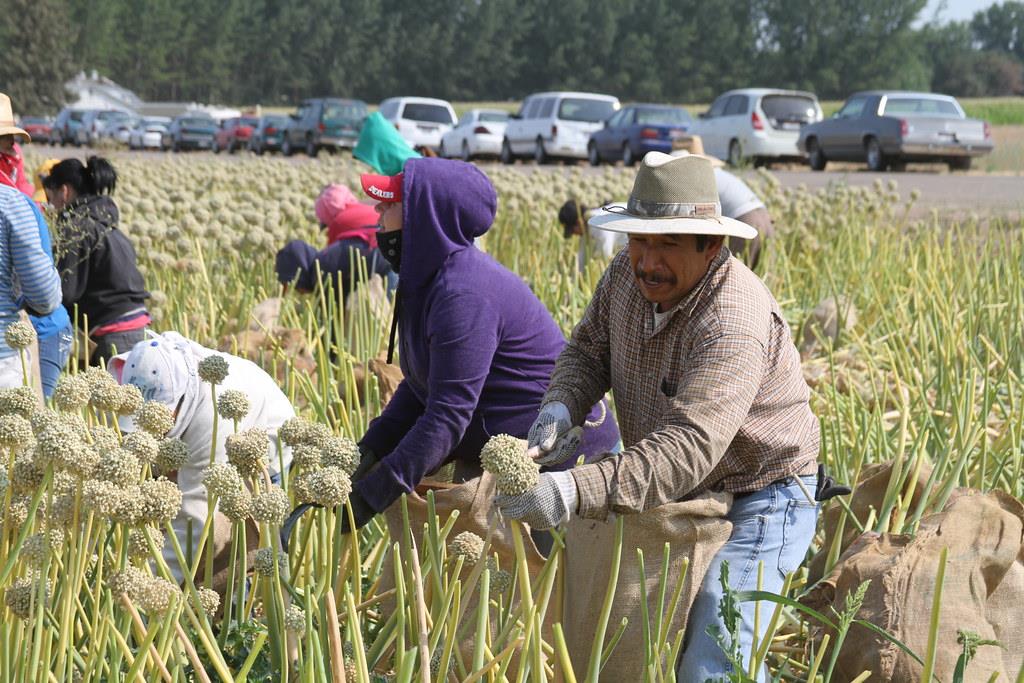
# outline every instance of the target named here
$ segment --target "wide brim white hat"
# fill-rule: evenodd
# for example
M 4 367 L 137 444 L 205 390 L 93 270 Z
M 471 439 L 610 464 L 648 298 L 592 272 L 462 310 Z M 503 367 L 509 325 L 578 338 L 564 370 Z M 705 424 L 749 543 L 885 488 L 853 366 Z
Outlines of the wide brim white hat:
M 722 215 L 712 163 L 706 157 L 689 154 L 670 155 L 659 152 L 650 152 L 644 158 L 636 178 L 629 202 L 609 204 L 593 212 L 587 223 L 592 227 L 615 232 L 642 234 L 681 234 L 733 236 L 745 239 L 754 239 L 758 234 L 755 228 L 745 223 Z

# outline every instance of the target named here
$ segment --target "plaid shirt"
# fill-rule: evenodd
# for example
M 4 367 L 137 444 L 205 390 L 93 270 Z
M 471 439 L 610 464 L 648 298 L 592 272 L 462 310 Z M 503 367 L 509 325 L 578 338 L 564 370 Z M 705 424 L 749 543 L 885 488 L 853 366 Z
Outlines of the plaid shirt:
M 777 303 L 760 279 L 723 248 L 703 280 L 657 327 L 652 305 L 644 299 L 634 279 L 626 249 L 619 253 L 605 272 L 582 319 L 559 358 L 544 402 L 560 401 L 568 407 L 574 423 L 580 425 L 587 410 L 611 388 L 625 449 L 622 453 L 572 470 L 579 493 L 579 515 L 603 520 L 609 511 L 635 513 L 710 490 L 749 493 L 790 475 L 814 473 L 819 445 L 819 425 L 809 406 L 809 390 L 802 376 L 799 357 Z

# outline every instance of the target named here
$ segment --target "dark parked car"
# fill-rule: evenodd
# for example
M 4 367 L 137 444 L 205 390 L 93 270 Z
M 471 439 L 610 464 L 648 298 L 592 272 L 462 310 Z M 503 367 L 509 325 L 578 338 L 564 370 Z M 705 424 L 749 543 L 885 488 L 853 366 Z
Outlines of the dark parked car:
M 19 126 L 29 134 L 33 142 L 41 142 L 48 141 L 50 137 L 52 126 L 51 120 L 43 117 L 23 117 L 20 121 Z
M 288 116 L 278 115 L 267 115 L 261 117 L 249 140 L 248 148 L 257 154 L 262 154 L 266 151 L 280 151 L 283 133 L 290 120 Z
M 988 122 L 968 118 L 954 97 L 928 93 L 892 91 L 865 91 L 850 96 L 839 111 L 830 118 L 802 129 L 798 144 L 806 152 L 811 169 L 823 170 L 829 161 L 864 161 L 871 171 L 903 170 L 907 162 L 923 161 L 947 163 L 952 170 L 969 170 L 973 157 L 989 153 L 994 149 Z
M 218 129 L 215 120 L 207 115 L 195 114 L 185 114 L 174 118 L 167 130 L 163 135 L 161 149 L 165 150 L 170 149 L 176 152 L 188 149 L 203 149 L 212 150 L 215 142 L 215 135 Z
M 289 157 L 295 150 L 302 149 L 310 156 L 315 156 L 321 148 L 335 150 L 354 147 L 358 138 L 362 123 L 368 113 L 366 102 L 357 100 L 326 98 L 304 100 L 296 112 L 290 116 L 291 121 L 285 130 L 281 146 L 282 152 Z
M 215 153 L 225 150 L 232 154 L 239 149 L 247 148 L 251 136 L 259 121 L 256 117 L 234 117 L 223 120 L 215 136 Z
M 611 116 L 604 124 L 604 128 L 592 133 L 588 145 L 588 157 L 591 164 L 597 166 L 603 161 L 622 160 L 625 166 L 631 166 L 650 151 L 671 152 L 675 141 L 683 137 L 693 124 L 692 118 L 686 110 L 680 107 L 651 104 L 633 104 L 625 107 Z
M 61 145 L 74 144 L 77 137 L 77 132 L 82 123 L 83 118 L 85 114 L 85 110 L 66 107 L 60 111 L 51 129 L 50 136 L 50 143 L 54 145 Z

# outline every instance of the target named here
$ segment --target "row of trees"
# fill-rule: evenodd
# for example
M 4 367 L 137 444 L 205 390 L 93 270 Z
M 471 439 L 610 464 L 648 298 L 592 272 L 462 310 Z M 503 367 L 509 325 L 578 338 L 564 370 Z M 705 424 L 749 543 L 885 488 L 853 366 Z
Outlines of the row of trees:
M 1024 2 L 1005 2 L 978 13 L 970 22 L 916 25 L 927 0 L 559 0 L 205 0 L 3 0 L 8 20 L 0 24 L 0 87 L 15 95 L 21 111 L 53 111 L 63 98 L 60 84 L 77 70 L 98 70 L 150 100 L 189 100 L 238 103 L 290 104 L 303 97 L 324 94 L 352 96 L 374 102 L 393 94 L 427 94 L 458 100 L 504 100 L 547 88 L 606 91 L 628 99 L 705 102 L 724 89 L 755 84 L 812 89 L 824 98 L 841 98 L 854 89 L 873 87 L 931 89 L 961 95 L 1006 95 L 1024 93 Z

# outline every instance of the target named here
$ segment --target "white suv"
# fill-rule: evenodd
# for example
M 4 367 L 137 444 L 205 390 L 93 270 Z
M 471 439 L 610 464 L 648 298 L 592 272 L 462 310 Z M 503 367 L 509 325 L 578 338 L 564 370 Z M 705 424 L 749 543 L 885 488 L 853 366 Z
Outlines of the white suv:
M 737 166 L 748 158 L 758 167 L 773 160 L 803 160 L 804 154 L 796 147 L 802 126 L 819 121 L 824 117 L 817 97 L 812 93 L 803 91 L 764 89 L 741 89 L 726 92 L 719 96 L 707 111 L 700 115 L 692 132 L 701 136 L 705 151 L 709 154 Z
M 619 109 L 619 100 L 612 96 L 592 93 L 572 92 L 544 92 L 531 95 L 525 99 L 518 113 L 510 118 L 506 128 L 501 151 L 501 162 L 508 164 L 513 163 L 515 157 L 531 155 L 539 165 L 553 157 L 585 159 L 588 155 L 587 147 L 591 133 L 602 128 L 606 119 Z
M 383 117 L 394 124 L 399 133 L 413 147 L 423 146 L 435 150 L 439 148 L 442 136 L 453 128 L 457 118 L 452 105 L 447 101 L 438 99 L 417 97 L 397 97 L 387 99 L 380 103 L 379 110 Z

